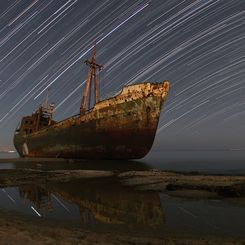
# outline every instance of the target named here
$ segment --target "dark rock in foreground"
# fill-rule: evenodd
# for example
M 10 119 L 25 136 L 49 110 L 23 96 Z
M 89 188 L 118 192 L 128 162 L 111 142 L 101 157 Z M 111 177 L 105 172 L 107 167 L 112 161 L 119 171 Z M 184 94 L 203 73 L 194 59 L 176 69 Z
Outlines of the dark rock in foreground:
M 129 171 L 121 173 L 111 171 L 91 170 L 52 170 L 52 171 L 32 169 L 12 169 L 8 170 L 0 170 L 0 187 L 12 186 L 16 186 L 33 182 L 38 183 L 43 182 L 65 182 L 74 179 L 91 178 L 115 176 L 125 185 L 131 186 L 134 188 L 142 190 L 148 190 L 163 191 L 173 195 L 177 193 L 184 196 L 184 193 L 193 193 L 197 194 L 197 192 L 202 195 L 206 192 L 207 196 L 214 197 L 215 194 L 218 197 L 245 197 L 245 176 L 208 175 L 206 175 L 195 173 L 181 173 L 161 171 Z
M 179 195 L 181 191 L 182 192 L 191 192 L 196 195 L 199 190 L 202 195 L 205 191 L 210 197 L 214 197 L 214 195 L 221 197 L 245 197 L 245 176 L 237 176 L 215 175 L 204 175 L 196 173 L 181 173 L 158 171 L 130 171 L 123 173 L 119 174 L 119 177 L 122 181 L 125 184 L 141 190 L 150 190 L 165 191 L 171 194 L 171 193 L 176 194 L 177 190 Z

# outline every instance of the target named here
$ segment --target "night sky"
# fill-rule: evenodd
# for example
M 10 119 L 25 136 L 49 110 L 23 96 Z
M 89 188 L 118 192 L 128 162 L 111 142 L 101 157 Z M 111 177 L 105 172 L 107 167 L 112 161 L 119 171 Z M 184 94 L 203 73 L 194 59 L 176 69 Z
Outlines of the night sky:
M 154 145 L 155 149 L 196 149 L 245 148 L 245 19 L 245 0 L 130 0 L 36 0 L 1 0 L 0 5 L 0 150 L 13 148 L 12 142 L 14 131 L 22 117 L 31 113 L 43 102 L 48 90 L 50 90 L 50 100 L 56 104 L 55 119 L 60 120 L 79 112 L 84 82 L 87 76 L 87 68 L 83 62 L 90 57 L 93 43 L 97 41 L 97 62 L 104 65 L 104 69 L 100 73 L 100 94 L 102 98 L 111 96 L 120 90 L 124 85 L 147 81 L 156 82 L 167 80 L 171 81 L 171 89 L 160 118 L 156 140 Z

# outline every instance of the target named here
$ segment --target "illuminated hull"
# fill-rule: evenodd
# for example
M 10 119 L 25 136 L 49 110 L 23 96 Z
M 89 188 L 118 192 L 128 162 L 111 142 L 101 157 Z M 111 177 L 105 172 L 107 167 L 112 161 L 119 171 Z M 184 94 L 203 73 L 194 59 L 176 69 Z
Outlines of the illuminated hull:
M 152 146 L 157 128 L 162 105 L 168 93 L 169 85 L 167 81 L 159 84 L 143 83 L 124 87 L 120 94 L 116 96 L 97 103 L 92 110 L 84 115 L 74 116 L 30 134 L 20 133 L 16 133 L 14 137 L 14 144 L 18 152 L 21 157 L 49 157 L 97 159 L 138 159 L 142 158 L 148 153 Z

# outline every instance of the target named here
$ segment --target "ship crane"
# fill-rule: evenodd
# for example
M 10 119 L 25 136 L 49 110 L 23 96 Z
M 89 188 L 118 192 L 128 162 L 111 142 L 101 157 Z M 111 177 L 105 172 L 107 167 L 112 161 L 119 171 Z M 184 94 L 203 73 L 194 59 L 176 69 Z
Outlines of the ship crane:
M 84 89 L 83 96 L 80 109 L 80 113 L 81 115 L 85 114 L 86 110 L 86 103 L 88 99 L 88 106 L 87 110 L 90 110 L 91 101 L 92 85 L 93 83 L 94 85 L 94 104 L 98 103 L 99 99 L 98 85 L 97 74 L 97 69 L 100 71 L 103 67 L 103 65 L 97 64 L 96 61 L 96 45 L 94 45 L 93 51 L 93 55 L 91 61 L 89 60 L 85 60 L 84 63 L 89 66 L 88 77 L 88 78 L 86 81 L 85 87 Z M 89 96 L 88 98 L 88 94 L 89 92 Z

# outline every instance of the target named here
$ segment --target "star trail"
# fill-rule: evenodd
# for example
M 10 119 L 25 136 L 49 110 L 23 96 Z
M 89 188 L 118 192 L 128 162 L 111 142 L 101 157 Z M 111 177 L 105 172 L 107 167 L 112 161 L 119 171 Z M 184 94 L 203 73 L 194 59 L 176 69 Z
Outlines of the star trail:
M 245 2 L 241 0 L 230 1 L 224 0 L 142 0 L 129 1 L 107 0 L 103 1 L 95 0 L 9 0 L 0 2 L 0 150 L 13 148 L 12 140 L 14 131 L 22 117 L 32 113 L 44 100 L 48 90 L 50 91 L 50 100 L 56 104 L 55 119 L 60 120 L 78 113 L 82 95 L 82 91 L 87 74 L 87 68 L 82 62 L 90 56 L 95 41 L 97 45 L 97 61 L 105 66 L 99 75 L 99 85 L 101 98 L 111 96 L 120 90 L 124 85 L 147 81 L 156 82 L 167 80 L 171 81 L 171 89 L 160 118 L 155 147 L 160 149 L 177 148 L 245 148 L 243 134 L 245 127 Z

